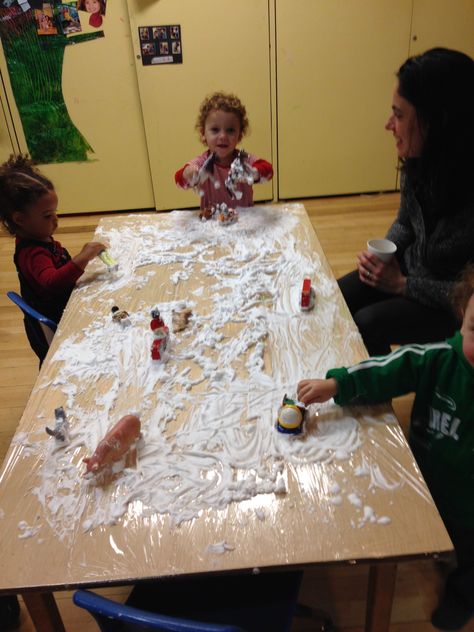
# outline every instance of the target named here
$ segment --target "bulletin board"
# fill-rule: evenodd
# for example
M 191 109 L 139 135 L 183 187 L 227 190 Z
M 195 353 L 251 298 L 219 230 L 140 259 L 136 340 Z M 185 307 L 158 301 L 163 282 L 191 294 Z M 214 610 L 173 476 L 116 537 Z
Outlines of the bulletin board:
M 88 160 L 88 154 L 94 150 L 88 141 L 72 122 L 62 94 L 64 50 L 67 46 L 104 37 L 102 27 L 106 11 L 106 0 L 82 0 L 66 2 L 44 2 L 36 0 L 4 0 L 0 10 L 0 33 L 13 94 L 15 99 L 30 155 L 36 162 L 44 164 Z
M 138 28 L 142 62 L 143 65 L 177 64 L 183 62 L 182 47 L 181 29 L 180 25 L 164 25 L 160 26 L 143 26 Z

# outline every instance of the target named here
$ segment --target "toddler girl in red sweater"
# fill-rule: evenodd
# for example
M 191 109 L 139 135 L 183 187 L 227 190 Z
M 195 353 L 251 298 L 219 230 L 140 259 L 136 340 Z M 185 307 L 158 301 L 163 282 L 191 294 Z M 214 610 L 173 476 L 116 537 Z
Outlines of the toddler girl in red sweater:
M 23 298 L 29 305 L 45 316 L 58 323 L 77 279 L 82 275 L 88 262 L 106 248 L 104 244 L 97 242 L 86 243 L 79 254 L 72 258 L 64 247 L 52 237 L 58 225 L 57 211 L 58 197 L 50 180 L 40 173 L 31 160 L 25 155 L 13 156 L 0 167 L 0 218 L 9 233 L 16 236 L 16 243 L 14 259 L 20 282 L 20 291 Z M 48 346 L 35 320 L 25 316 L 25 328 L 30 344 L 42 363 L 46 354 Z

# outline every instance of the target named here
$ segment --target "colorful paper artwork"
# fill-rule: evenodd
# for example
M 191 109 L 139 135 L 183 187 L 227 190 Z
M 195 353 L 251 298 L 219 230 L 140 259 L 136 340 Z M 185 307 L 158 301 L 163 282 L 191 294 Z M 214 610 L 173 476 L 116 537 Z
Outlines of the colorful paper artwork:
M 61 4 L 56 6 L 57 18 L 61 31 L 65 35 L 82 32 L 82 30 L 78 12 L 76 7 L 71 4 Z
M 169 25 L 165 26 L 160 26 L 138 27 L 142 61 L 143 65 L 167 64 L 182 63 L 181 27 L 178 25 Z
M 89 23 L 92 27 L 98 28 L 102 26 L 103 20 L 103 16 L 105 16 L 106 10 L 106 0 L 78 0 L 78 10 L 85 11 L 90 14 Z
M 102 30 L 82 33 L 78 13 L 74 3 L 63 4 L 56 1 L 43 4 L 41 0 L 27 0 L 32 9 L 23 11 L 18 2 L 5 7 L 0 0 L 0 36 L 8 69 L 12 89 L 20 117 L 29 153 L 34 160 L 40 164 L 87 161 L 93 149 L 72 121 L 69 115 L 62 91 L 62 82 L 64 51 L 68 45 L 88 42 L 105 36 Z
M 37 31 L 38 35 L 57 35 L 58 31 L 55 25 L 52 6 L 48 3 L 44 3 L 42 9 L 35 9 L 35 18 L 37 25 Z

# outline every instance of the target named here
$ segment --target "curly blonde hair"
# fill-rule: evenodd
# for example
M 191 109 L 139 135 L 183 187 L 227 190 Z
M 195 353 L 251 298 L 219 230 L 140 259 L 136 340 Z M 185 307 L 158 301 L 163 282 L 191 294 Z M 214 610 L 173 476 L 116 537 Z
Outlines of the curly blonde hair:
M 220 110 L 233 113 L 239 118 L 241 137 L 248 131 L 249 125 L 246 109 L 238 97 L 232 94 L 221 92 L 215 92 L 205 98 L 201 104 L 195 128 L 201 134 L 205 127 L 205 123 L 208 116 L 212 111 Z
M 471 297 L 474 293 L 474 263 L 469 263 L 463 270 L 458 281 L 453 288 L 452 299 L 453 305 L 457 316 L 462 320 L 465 311 Z

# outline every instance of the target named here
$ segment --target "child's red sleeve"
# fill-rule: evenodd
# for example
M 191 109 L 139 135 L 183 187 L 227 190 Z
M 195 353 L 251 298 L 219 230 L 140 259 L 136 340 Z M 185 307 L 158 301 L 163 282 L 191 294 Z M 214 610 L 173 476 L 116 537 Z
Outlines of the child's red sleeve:
M 64 292 L 69 291 L 73 288 L 78 278 L 83 274 L 83 270 L 71 260 L 57 269 L 50 254 L 46 249 L 38 247 L 32 248 L 25 248 L 20 251 L 18 262 L 21 271 L 29 283 L 42 294 L 59 295 Z
M 175 173 L 175 182 L 177 186 L 184 189 L 189 188 L 189 184 L 186 179 L 185 179 L 183 174 L 186 167 L 188 163 L 185 165 Z
M 263 159 L 257 159 L 252 165 L 253 168 L 257 169 L 258 172 L 262 181 L 267 181 L 272 179 L 273 175 L 273 168 L 270 163 Z

